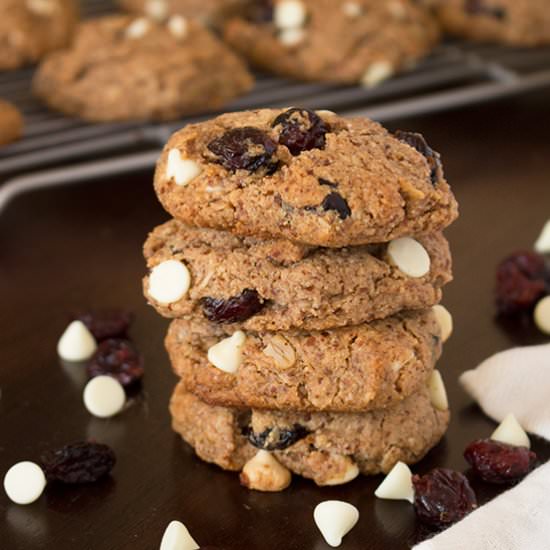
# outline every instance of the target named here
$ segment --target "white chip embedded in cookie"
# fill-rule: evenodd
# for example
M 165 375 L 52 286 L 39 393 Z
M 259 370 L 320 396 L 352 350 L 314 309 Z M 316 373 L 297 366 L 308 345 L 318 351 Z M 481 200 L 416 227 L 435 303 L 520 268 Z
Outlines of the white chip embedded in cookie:
M 424 247 L 417 241 L 410 237 L 401 237 L 390 242 L 387 249 L 387 252 L 390 259 L 402 272 L 411 277 L 422 277 L 428 274 L 430 270 L 431 262 L 430 257 Z
M 150 27 L 149 21 L 145 18 L 139 18 L 134 21 L 130 24 L 126 30 L 126 36 L 132 39 L 136 39 L 140 38 L 146 34 Z
M 360 4 L 353 1 L 343 2 L 342 9 L 346 16 L 353 18 L 358 17 L 362 14 L 363 10 Z
M 301 28 L 290 28 L 286 29 L 283 29 L 279 35 L 279 39 L 282 44 L 289 47 L 294 46 L 298 44 L 303 40 L 305 36 L 305 31 Z
M 202 172 L 201 167 L 195 161 L 187 159 L 182 159 L 179 149 L 171 149 L 168 153 L 166 169 L 166 176 L 169 180 L 173 178 L 176 184 L 180 186 L 185 186 Z
M 284 0 L 275 4 L 274 13 L 274 21 L 276 26 L 281 29 L 297 28 L 303 26 L 307 13 L 304 4 L 298 0 Z
M 375 491 L 375 496 L 380 499 L 401 500 L 406 500 L 413 504 L 414 500 L 414 489 L 412 481 L 412 474 L 408 465 L 400 461 L 395 464 L 395 465 Z
M 179 300 L 188 292 L 191 282 L 191 277 L 188 269 L 183 262 L 175 260 L 167 260 L 155 266 L 151 271 L 149 278 L 148 293 L 153 299 L 161 304 L 167 304 L 175 302 Z
M 445 411 L 449 408 L 447 395 L 443 380 L 439 371 L 435 369 L 432 373 L 428 382 L 428 386 L 430 394 L 430 399 L 433 406 L 437 409 L 441 411 Z
M 184 524 L 178 521 L 171 521 L 164 533 L 159 550 L 198 550 L 201 548 L 192 537 Z
M 168 20 L 167 26 L 172 35 L 179 39 L 183 38 L 187 35 L 187 31 L 188 27 L 187 20 L 183 16 L 179 15 L 174 15 Z M 191 160 L 186 162 L 192 162 Z
M 207 355 L 209 362 L 219 369 L 225 372 L 232 373 L 236 372 L 242 361 L 242 348 L 247 337 L 243 331 L 237 331 L 231 336 L 226 338 L 209 348 Z
M 355 525 L 359 518 L 359 512 L 356 507 L 346 502 L 333 500 L 324 501 L 317 505 L 314 511 L 314 520 L 325 540 L 331 547 L 338 547 L 342 543 L 342 539 Z
M 361 84 L 365 87 L 369 88 L 374 87 L 390 77 L 394 74 L 394 69 L 391 63 L 384 61 L 377 61 L 368 67 L 361 80 Z
M 328 486 L 341 485 L 353 480 L 359 475 L 360 471 L 356 463 L 347 457 L 346 457 L 346 468 L 343 472 L 339 472 L 337 475 L 326 480 L 323 484 Z
M 251 489 L 268 492 L 274 492 L 283 490 L 289 486 L 291 481 L 291 474 L 289 470 L 277 461 L 275 457 L 269 452 L 265 450 L 259 450 L 257 454 L 245 464 L 240 475 L 240 480 L 243 485 Z
M 165 0 L 147 0 L 144 7 L 144 10 L 147 15 L 148 16 L 157 21 L 163 21 L 168 15 L 168 8 L 167 4 Z
M 453 329 L 453 321 L 452 317 L 450 313 L 442 304 L 437 304 L 432 307 L 432 310 L 439 325 L 441 330 L 441 336 L 442 342 L 446 342 L 452 333 Z
M 56 10 L 56 3 L 52 0 L 26 0 L 26 4 L 29 10 L 39 15 L 44 16 L 49 16 L 53 14 Z
M 534 311 L 534 320 L 537 327 L 540 331 L 546 334 L 550 334 L 550 296 L 546 296 L 539 301 L 536 305 Z
M 490 439 L 510 445 L 531 448 L 530 440 L 526 432 L 519 423 L 514 415 L 511 413 L 508 414 L 491 435 Z

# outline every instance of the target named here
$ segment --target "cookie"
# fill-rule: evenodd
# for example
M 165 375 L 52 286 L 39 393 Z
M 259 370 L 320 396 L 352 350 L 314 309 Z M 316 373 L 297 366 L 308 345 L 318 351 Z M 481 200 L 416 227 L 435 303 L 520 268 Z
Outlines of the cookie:
M 398 460 L 411 464 L 420 460 L 443 436 L 449 423 L 449 410 L 437 410 L 431 403 L 428 391 L 424 389 L 412 395 L 392 408 L 360 413 L 307 413 L 262 411 L 211 406 L 186 391 L 180 382 L 173 395 L 170 406 L 173 428 L 192 446 L 199 457 L 229 470 L 240 470 L 260 449 L 267 450 L 284 466 L 293 472 L 313 480 L 319 485 L 335 485 L 351 480 L 359 471 L 364 474 L 388 473 Z
M 171 136 L 156 167 L 155 188 L 159 199 L 168 212 L 188 225 L 222 229 L 241 235 L 253 235 L 258 238 L 281 238 L 311 245 L 334 247 L 386 242 L 400 236 L 432 233 L 449 225 L 457 217 L 457 203 L 444 177 L 438 154 L 431 149 L 420 134 L 401 132 L 392 135 L 378 124 L 366 118 L 345 119 L 327 111 L 316 112 L 293 108 L 285 110 L 266 109 L 225 114 L 208 121 L 189 125 Z
M 206 24 L 214 26 L 218 26 L 229 17 L 239 15 L 249 3 L 249 0 L 119 0 L 119 4 L 125 9 L 130 12 L 145 15 L 154 19 L 161 21 L 173 15 L 182 15 L 186 17 L 194 18 Z
M 259 68 L 283 76 L 301 80 L 352 83 L 360 82 L 369 87 L 375 85 L 404 68 L 409 67 L 417 60 L 430 52 L 439 39 L 438 25 L 428 11 L 410 0 L 355 0 L 351 1 L 333 0 L 275 0 L 271 2 L 265 1 L 254 3 L 246 17 L 240 17 L 229 20 L 225 27 L 225 39 L 237 50 Z
M 288 409 L 304 411 L 362 411 L 391 406 L 424 387 L 441 352 L 440 328 L 431 309 L 421 312 L 402 314 L 372 323 L 322 331 L 245 332 L 238 347 L 229 344 L 221 354 L 210 356 L 213 346 L 235 334 L 226 327 L 199 320 L 176 320 L 171 323 L 165 342 L 174 371 L 183 379 L 186 388 L 204 401 L 216 405 L 280 410 Z M 238 360 L 235 372 L 224 371 L 234 356 Z
M 175 15 L 162 24 L 148 19 L 116 15 L 103 17 L 83 23 L 79 28 L 74 43 L 70 49 L 50 55 L 41 65 L 33 81 L 35 93 L 54 109 L 92 121 L 143 119 L 165 120 L 218 108 L 251 88 L 253 79 L 243 63 L 221 42 L 199 24 Z
M 435 0 L 435 10 L 445 30 L 450 33 L 462 37 L 478 41 L 503 43 L 521 46 L 536 46 L 550 43 L 550 7 L 547 0 Z
M 77 4 L 75 0 L 0 0 L 0 12 L 2 16 L 0 20 L 0 70 L 15 69 L 25 65 L 37 62 L 48 52 L 67 46 L 71 39 L 78 17 Z
M 16 140 L 21 136 L 23 129 L 23 121 L 20 112 L 11 104 L 0 99 L 0 146 L 4 145 Z
M 217 322 L 233 324 L 232 329 L 241 328 L 253 330 L 322 329 L 355 324 L 386 317 L 404 309 L 423 309 L 437 303 L 441 297 L 441 287 L 451 280 L 451 259 L 448 243 L 441 233 L 419 237 L 418 241 L 428 253 L 430 260 L 430 271 L 422 277 L 412 277 L 403 272 L 388 258 L 388 245 L 368 245 L 338 249 L 308 247 L 283 240 L 261 241 L 247 237 L 238 237 L 222 231 L 187 227 L 174 219 L 154 229 L 143 246 L 148 268 L 153 270 L 164 262 L 181 262 L 190 273 L 190 287 L 184 295 L 169 303 L 158 301 L 151 286 L 150 271 L 143 280 L 144 293 L 151 305 L 164 317 L 177 318 L 193 315 Z

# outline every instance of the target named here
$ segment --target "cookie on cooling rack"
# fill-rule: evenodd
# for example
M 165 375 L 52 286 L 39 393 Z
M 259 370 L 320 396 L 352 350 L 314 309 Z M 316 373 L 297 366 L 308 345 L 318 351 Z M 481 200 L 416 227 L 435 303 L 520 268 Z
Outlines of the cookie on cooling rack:
M 91 20 L 79 26 L 73 45 L 68 49 L 53 53 L 40 65 L 33 83 L 35 93 L 51 107 L 65 113 L 91 121 L 135 120 L 170 120 L 185 115 L 217 109 L 232 99 L 248 91 L 253 86 L 253 79 L 245 65 L 230 49 L 199 23 L 177 16 L 172 16 L 164 22 L 157 22 L 147 18 L 124 15 L 114 15 Z
M 21 136 L 23 128 L 23 121 L 21 115 L 15 106 L 7 102 L 0 100 L 0 146 L 7 144 L 17 139 Z

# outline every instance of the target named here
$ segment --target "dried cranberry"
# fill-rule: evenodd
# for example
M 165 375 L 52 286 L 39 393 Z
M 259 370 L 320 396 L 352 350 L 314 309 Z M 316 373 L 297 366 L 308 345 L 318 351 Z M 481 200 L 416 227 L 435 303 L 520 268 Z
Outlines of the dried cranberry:
M 70 484 L 91 483 L 110 473 L 116 462 L 115 454 L 109 446 L 93 442 L 78 442 L 64 446 L 60 449 L 46 453 L 41 456 L 41 463 L 48 481 L 57 481 Z
M 250 21 L 258 24 L 265 23 L 270 23 L 273 19 L 273 2 L 270 0 L 256 0 L 247 7 L 246 12 L 246 19 Z
M 93 310 L 79 313 L 73 316 L 73 320 L 79 320 L 85 324 L 98 342 L 108 338 L 122 337 L 126 336 L 129 327 L 133 321 L 134 316 L 130 312 L 119 309 L 107 309 L 105 310 Z
M 87 366 L 88 375 L 92 378 L 101 375 L 108 375 L 118 380 L 123 386 L 128 387 L 137 382 L 142 378 L 144 373 L 142 357 L 128 340 L 122 339 L 107 339 L 100 343 L 96 351 Z
M 544 258 L 536 253 L 527 251 L 519 251 L 504 259 L 497 268 L 496 295 L 496 301 L 499 314 L 508 315 L 530 312 L 538 300 L 550 291 L 550 272 L 546 266 Z
M 309 432 L 303 425 L 295 424 L 291 427 L 282 429 L 277 427 L 272 428 L 268 428 L 258 434 L 255 433 L 249 428 L 245 430 L 245 434 L 252 445 L 258 448 L 270 451 L 277 450 L 283 450 L 307 436 Z
M 314 149 L 323 149 L 325 146 L 325 134 L 330 131 L 329 125 L 318 116 L 315 112 L 305 109 L 291 108 L 275 118 L 272 125 L 274 127 L 281 126 L 279 142 L 287 147 L 293 156 L 297 156 L 303 151 Z
M 491 483 L 508 483 L 516 481 L 527 475 L 535 465 L 537 458 L 536 454 L 525 447 L 521 447 L 510 445 L 489 439 L 477 440 L 469 444 L 464 453 L 464 457 L 478 476 L 485 481 Z
M 493 17 L 497 19 L 504 19 L 506 16 L 506 10 L 501 7 L 491 6 L 487 5 L 484 0 L 466 0 L 465 3 L 464 8 L 467 13 L 475 15 L 485 15 Z
M 430 170 L 430 179 L 433 186 L 437 185 L 438 179 L 438 171 L 441 166 L 440 155 L 429 146 L 422 135 L 423 134 L 398 130 L 395 132 L 395 136 L 398 140 L 407 144 L 415 149 L 425 157 L 428 162 Z
M 218 157 L 218 162 L 227 169 L 233 171 L 240 169 L 245 169 L 251 172 L 265 166 L 268 172 L 272 172 L 276 163 L 272 162 L 272 155 L 276 151 L 277 145 L 270 137 L 258 128 L 250 127 L 233 128 L 227 131 L 220 137 L 214 140 L 207 145 L 208 149 Z
M 413 480 L 415 496 L 414 504 L 417 517 L 424 523 L 433 527 L 444 527 L 461 519 L 478 506 L 476 497 L 466 477 L 462 474 L 449 469 L 437 468 L 422 476 L 414 475 Z
M 341 220 L 345 219 L 351 215 L 351 210 L 347 202 L 340 194 L 336 192 L 332 192 L 324 198 L 321 204 L 322 208 L 326 211 L 332 210 L 337 212 Z
M 245 289 L 241 294 L 230 298 L 226 300 L 209 297 L 206 297 L 201 300 L 203 309 L 204 316 L 210 321 L 218 323 L 226 323 L 241 322 L 246 320 L 262 310 L 266 303 L 260 297 L 256 290 L 250 289 Z

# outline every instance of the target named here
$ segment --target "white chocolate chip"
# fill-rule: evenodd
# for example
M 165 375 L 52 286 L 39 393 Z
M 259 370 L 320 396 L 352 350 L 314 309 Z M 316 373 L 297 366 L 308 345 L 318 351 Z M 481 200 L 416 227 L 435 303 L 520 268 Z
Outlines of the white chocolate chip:
M 188 184 L 202 172 L 201 168 L 195 161 L 187 159 L 182 159 L 179 149 L 171 149 L 168 154 L 167 160 L 166 175 L 168 179 L 174 179 L 175 183 L 180 186 L 185 186 Z
M 362 7 L 359 3 L 351 1 L 342 3 L 342 10 L 345 15 L 351 18 L 355 18 L 361 15 L 363 11 Z
M 56 4 L 51 0 L 26 0 L 26 4 L 28 9 L 38 15 L 43 16 L 49 16 L 53 14 L 56 10 Z
M 86 326 L 80 320 L 75 320 L 69 324 L 58 342 L 57 349 L 58 355 L 64 360 L 74 362 L 84 361 L 90 358 L 96 350 L 97 347 L 95 339 Z
M 437 370 L 433 370 L 431 374 L 428 382 L 428 386 L 430 397 L 431 402 L 434 407 L 442 412 L 449 409 L 448 400 L 446 390 L 440 372 Z
M 432 310 L 439 326 L 440 326 L 441 336 L 442 342 L 446 342 L 452 333 L 453 329 L 453 321 L 452 317 L 450 313 L 442 304 L 437 304 L 432 307 Z
M 342 539 L 355 525 L 359 518 L 359 512 L 356 507 L 346 502 L 334 500 L 320 502 L 314 509 L 314 520 L 321 533 L 328 545 L 332 547 L 336 547 L 340 546 Z
M 398 269 L 408 276 L 417 278 L 425 276 L 429 273 L 431 264 L 430 257 L 425 249 L 419 242 L 412 238 L 408 237 L 401 237 L 390 242 L 387 249 L 388 255 L 392 263 L 396 265 Z
M 299 0 L 282 0 L 275 5 L 274 12 L 274 23 L 277 28 L 282 29 L 297 28 L 304 25 L 306 18 L 306 10 L 304 4 Z
M 178 521 L 171 521 L 165 531 L 161 541 L 160 550 L 198 550 L 201 548 L 192 537 L 184 524 Z
M 155 20 L 161 22 L 167 17 L 168 13 L 168 8 L 167 4 L 165 0 L 148 0 L 146 3 L 144 8 L 146 15 Z
M 235 373 L 242 362 L 242 349 L 246 339 L 245 333 L 241 331 L 237 331 L 231 336 L 226 338 L 209 348 L 207 355 L 209 362 L 222 371 L 229 373 Z
M 550 335 L 550 296 L 546 296 L 539 301 L 536 305 L 534 312 L 534 320 L 536 325 L 540 331 L 546 334 Z
M 289 470 L 277 461 L 271 453 L 265 450 L 259 450 L 256 455 L 245 464 L 241 473 L 240 478 L 242 484 L 250 489 L 269 492 L 280 491 L 288 487 L 291 481 L 291 474 Z
M 117 414 L 123 409 L 126 399 L 124 390 L 121 384 L 115 379 L 109 376 L 103 375 L 92 378 L 86 385 L 83 394 L 83 399 L 86 409 L 93 415 L 100 418 L 106 418 L 111 417 Z
M 378 61 L 371 64 L 364 73 L 361 79 L 361 83 L 365 88 L 370 88 L 374 87 L 390 77 L 394 74 L 394 67 L 389 61 Z
M 184 38 L 187 34 L 188 29 L 188 25 L 187 21 L 183 16 L 179 15 L 173 15 L 169 20 L 167 26 L 172 35 L 179 39 Z M 193 161 L 187 161 L 188 163 Z M 178 153 L 179 156 L 179 150 Z
M 318 110 L 316 111 L 315 111 L 317 115 L 321 117 L 328 116 L 328 117 L 332 116 L 336 116 L 336 113 L 332 111 L 328 110 Z
M 3 483 L 6 494 L 14 503 L 24 505 L 29 504 L 37 500 L 41 495 L 46 485 L 46 478 L 41 468 L 35 463 L 28 461 L 22 461 L 12 466 L 5 475 Z
M 188 269 L 183 262 L 175 260 L 167 260 L 153 267 L 150 273 L 148 287 L 148 294 L 157 302 L 161 304 L 168 304 L 176 302 L 182 298 L 188 292 L 191 282 L 191 277 Z
M 294 46 L 300 43 L 305 38 L 305 33 L 303 29 L 299 28 L 291 28 L 282 30 L 279 35 L 279 41 L 284 45 L 288 47 Z
M 347 461 L 346 470 L 342 473 L 337 476 L 328 479 L 323 482 L 323 485 L 330 486 L 345 484 L 354 479 L 358 476 L 360 472 L 358 466 L 350 459 L 346 457 Z
M 263 354 L 273 359 L 278 366 L 282 368 L 290 368 L 296 361 L 296 354 L 294 349 L 287 339 L 280 335 L 276 334 L 270 340 L 263 351 Z
M 391 14 L 395 19 L 402 20 L 406 18 L 407 14 L 405 7 L 401 1 L 402 0 L 391 0 L 387 6 Z
M 490 439 L 511 445 L 530 448 L 530 441 L 528 436 L 519 423 L 514 415 L 511 413 L 506 416 L 493 433 L 490 438 Z
M 550 220 L 548 220 L 544 226 L 534 246 L 535 250 L 541 254 L 545 254 L 550 253 Z
M 375 496 L 381 499 L 402 500 L 406 500 L 413 504 L 414 501 L 414 489 L 412 481 L 412 474 L 410 469 L 404 462 L 398 461 L 375 491 Z
M 126 30 L 126 36 L 131 39 L 137 39 L 143 37 L 148 31 L 150 27 L 150 22 L 145 18 L 138 18 L 129 25 Z

